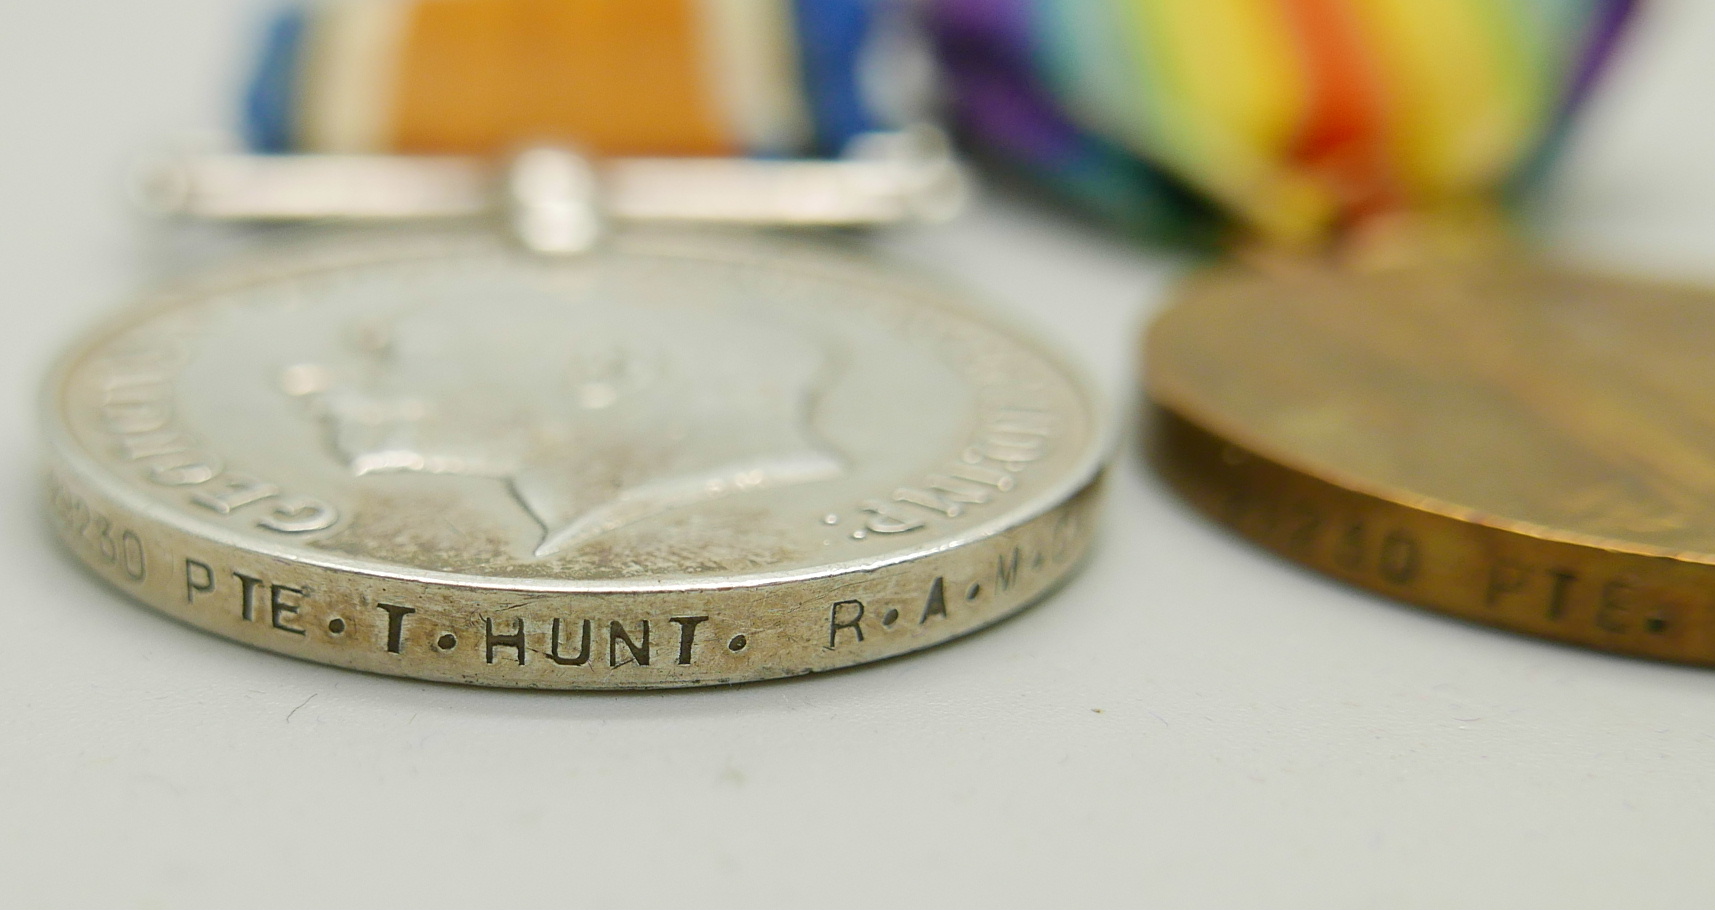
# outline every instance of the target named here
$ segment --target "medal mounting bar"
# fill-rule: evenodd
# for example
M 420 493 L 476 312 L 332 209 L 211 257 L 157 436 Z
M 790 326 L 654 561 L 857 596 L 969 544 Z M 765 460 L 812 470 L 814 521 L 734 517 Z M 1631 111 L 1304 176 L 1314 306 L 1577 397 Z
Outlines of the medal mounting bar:
M 185 154 L 145 166 L 136 179 L 136 194 L 146 207 L 161 214 L 205 220 L 262 222 L 319 220 L 394 221 L 459 218 L 501 214 L 542 206 L 590 206 L 601 219 L 620 222 L 667 222 L 808 227 L 857 227 L 948 220 L 964 208 L 970 185 L 942 133 L 931 126 L 859 136 L 838 159 L 620 158 L 591 163 L 592 180 L 520 179 L 520 168 L 538 174 L 550 169 L 539 149 L 527 149 L 506 164 L 480 158 L 364 155 L 272 155 L 233 153 Z M 555 198 L 520 199 L 519 189 L 540 183 Z M 560 169 L 568 176 L 577 170 L 575 151 L 553 150 L 568 160 Z M 571 187 L 588 194 L 583 200 L 566 199 L 564 192 Z

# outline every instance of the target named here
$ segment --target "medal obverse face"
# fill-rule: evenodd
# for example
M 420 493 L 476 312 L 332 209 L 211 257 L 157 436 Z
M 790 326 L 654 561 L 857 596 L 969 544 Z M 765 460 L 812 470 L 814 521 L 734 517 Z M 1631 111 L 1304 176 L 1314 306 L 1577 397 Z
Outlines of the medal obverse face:
M 484 236 L 443 234 L 300 249 L 184 285 L 120 316 L 67 359 L 51 384 L 47 409 L 53 512 L 60 534 L 86 563 L 135 597 L 198 626 L 274 651 L 370 671 L 478 684 L 557 688 L 633 688 L 723 683 L 816 672 L 916 650 L 988 624 L 1034 601 L 1075 565 L 1087 545 L 1103 444 L 1090 394 L 1051 354 L 915 279 L 815 247 L 682 235 L 620 235 L 598 252 L 565 260 L 530 256 Z
M 1353 583 L 1472 620 L 1611 651 L 1715 665 L 1715 362 L 1708 350 L 1715 328 L 1715 300 L 1710 291 L 1571 271 L 1513 258 L 1497 258 L 1366 273 L 1306 267 L 1290 275 L 1231 268 L 1205 274 L 1152 329 L 1148 345 L 1150 395 L 1162 412 L 1155 455 L 1166 476 L 1198 507 L 1276 552 Z

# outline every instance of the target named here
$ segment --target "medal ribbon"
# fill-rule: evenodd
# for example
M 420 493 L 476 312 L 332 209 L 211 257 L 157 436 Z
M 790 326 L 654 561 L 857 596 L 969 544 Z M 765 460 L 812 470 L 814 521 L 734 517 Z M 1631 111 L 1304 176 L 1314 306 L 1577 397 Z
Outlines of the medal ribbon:
M 570 140 L 598 154 L 707 156 L 837 154 L 851 137 L 890 125 L 902 92 L 870 91 L 865 73 L 918 70 L 893 8 L 863 0 L 350 0 L 293 7 L 277 17 L 269 31 L 265 53 L 247 95 L 246 124 L 252 147 L 271 152 L 497 154 L 532 141 Z
M 1301 246 L 1403 215 L 1485 208 L 1532 184 L 1552 162 L 1637 0 L 925 0 L 917 5 L 933 33 L 954 116 L 978 152 L 1006 160 L 1117 222 L 1174 237 L 1228 224 L 1272 242 Z M 352 0 L 297 7 L 278 18 L 247 100 L 252 144 L 265 151 L 497 154 L 534 141 L 571 141 L 604 155 L 833 155 L 856 135 L 904 121 L 928 69 L 900 24 L 908 7 L 886 0 Z
M 1392 215 L 1477 207 L 1526 187 L 1547 168 L 1637 4 L 1630 0 L 947 0 L 929 0 L 930 14 L 954 98 L 955 116 L 976 144 L 1140 228 L 1157 232 L 1182 231 L 1187 218 L 1216 213 L 1269 240 L 1297 246 Z

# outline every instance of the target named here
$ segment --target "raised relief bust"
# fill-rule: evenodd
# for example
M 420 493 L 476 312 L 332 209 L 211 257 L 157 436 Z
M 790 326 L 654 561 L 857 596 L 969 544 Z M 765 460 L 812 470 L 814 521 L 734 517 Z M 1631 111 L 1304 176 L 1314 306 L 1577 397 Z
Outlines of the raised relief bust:
M 842 461 L 812 434 L 809 417 L 831 365 L 819 340 L 773 320 L 747 319 L 731 310 L 711 314 L 690 308 L 631 308 L 588 295 L 584 300 L 515 289 L 494 300 L 474 300 L 464 295 L 426 299 L 387 317 L 352 322 L 329 355 L 284 370 L 280 387 L 310 404 L 338 458 L 359 476 L 385 472 L 473 475 L 501 479 L 544 530 L 534 554 L 548 557 L 634 522 L 686 505 L 838 476 Z

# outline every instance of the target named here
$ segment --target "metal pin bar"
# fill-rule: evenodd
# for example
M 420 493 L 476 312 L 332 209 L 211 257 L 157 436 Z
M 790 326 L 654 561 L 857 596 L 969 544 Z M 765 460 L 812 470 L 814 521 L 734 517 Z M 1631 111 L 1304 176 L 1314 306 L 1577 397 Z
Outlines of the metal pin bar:
M 938 131 L 915 129 L 862 137 L 844 158 L 829 160 L 698 159 L 648 158 L 606 160 L 593 165 L 591 181 L 547 181 L 556 197 L 545 204 L 592 206 L 601 218 L 619 221 L 804 226 L 857 226 L 943 220 L 957 213 L 968 196 L 967 181 Z M 545 203 L 529 197 L 531 180 L 519 181 L 518 167 L 542 167 L 541 156 L 526 151 L 512 168 L 475 158 L 386 156 L 202 154 L 183 156 L 145 169 L 136 183 L 145 206 L 163 214 L 218 221 L 409 220 L 479 216 Z

